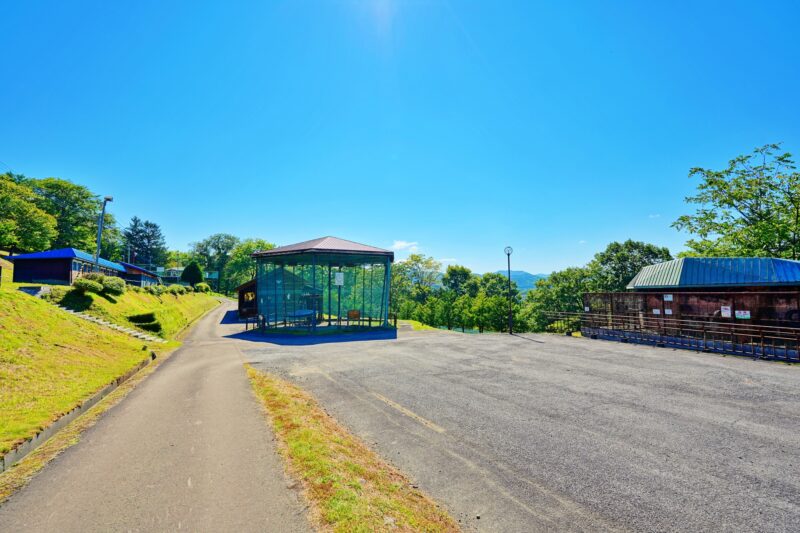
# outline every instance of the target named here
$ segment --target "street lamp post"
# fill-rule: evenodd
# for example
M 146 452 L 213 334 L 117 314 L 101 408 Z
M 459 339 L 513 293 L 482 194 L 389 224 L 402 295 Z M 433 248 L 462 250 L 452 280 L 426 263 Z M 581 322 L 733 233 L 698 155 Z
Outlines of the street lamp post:
M 511 278 L 510 257 L 513 252 L 513 250 L 509 245 L 503 250 L 507 256 L 508 274 L 508 297 L 509 303 L 508 320 L 508 324 L 509 334 L 513 335 L 513 303 L 511 287 Z
M 99 270 L 99 258 L 101 246 L 102 232 L 103 228 L 105 211 L 107 202 L 113 202 L 113 197 L 109 196 L 105 196 L 103 202 L 100 215 L 98 221 L 98 230 L 96 243 L 95 264 L 98 265 Z

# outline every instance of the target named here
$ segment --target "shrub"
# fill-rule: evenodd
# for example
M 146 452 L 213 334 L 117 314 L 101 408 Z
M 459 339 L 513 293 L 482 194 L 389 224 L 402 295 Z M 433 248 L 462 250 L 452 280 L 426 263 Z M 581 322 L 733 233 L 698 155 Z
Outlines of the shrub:
M 168 292 L 175 295 L 181 295 L 186 293 L 186 290 L 184 286 L 176 284 L 171 285 L 166 288 Z
M 105 276 L 102 282 L 103 289 L 105 293 L 115 295 L 120 295 L 124 293 L 126 289 L 126 284 L 124 280 L 118 277 L 112 276 Z
M 165 287 L 161 285 L 151 285 L 146 288 L 147 292 L 156 296 L 158 296 L 162 295 L 165 291 Z
M 65 296 L 69 289 L 66 287 L 62 287 L 52 287 L 49 292 L 42 296 L 46 301 L 55 302 L 60 302 Z
M 199 283 L 197 283 L 194 287 L 195 291 L 205 293 L 210 292 L 211 288 L 210 287 L 207 283 L 203 282 Z
M 203 281 L 204 277 L 203 272 L 200 267 L 196 261 L 192 261 L 185 267 L 181 275 L 181 281 L 184 281 L 194 286 L 194 285 Z
M 191 286 L 185 286 L 184 288 L 186 293 L 192 293 L 194 292 L 194 288 Z
M 85 279 L 91 280 L 101 284 L 102 285 L 106 277 L 106 276 L 100 273 L 95 272 L 91 272 L 81 276 Z
M 100 294 L 103 290 L 103 285 L 97 282 L 87 278 L 81 277 L 76 280 L 73 285 L 74 290 L 82 294 L 89 292 Z
M 131 290 L 136 293 L 140 293 L 144 292 L 144 289 L 142 287 L 134 285 L 132 285 L 128 288 Z

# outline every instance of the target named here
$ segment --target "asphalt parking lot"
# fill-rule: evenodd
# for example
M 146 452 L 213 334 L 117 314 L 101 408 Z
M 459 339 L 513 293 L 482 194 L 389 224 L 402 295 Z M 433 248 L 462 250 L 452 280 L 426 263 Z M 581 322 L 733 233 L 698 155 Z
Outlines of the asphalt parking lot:
M 381 454 L 410 475 L 420 487 L 448 508 L 465 528 L 485 531 L 596 530 L 797 531 L 800 523 L 800 367 L 740 358 L 548 335 L 512 336 L 401 331 L 398 339 L 291 346 L 245 340 L 240 345 L 247 359 L 259 368 L 287 377 L 314 393 L 324 408 Z

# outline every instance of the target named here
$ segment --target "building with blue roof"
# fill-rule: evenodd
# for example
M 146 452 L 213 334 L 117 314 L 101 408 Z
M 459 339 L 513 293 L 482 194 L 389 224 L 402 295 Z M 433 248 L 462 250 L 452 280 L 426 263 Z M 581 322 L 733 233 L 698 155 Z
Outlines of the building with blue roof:
M 96 272 L 106 275 L 124 277 L 126 270 L 123 265 L 101 258 L 96 262 L 91 254 L 72 248 L 58 249 L 19 255 L 6 258 L 14 263 L 14 270 L 13 281 L 21 283 L 39 283 L 71 285 L 76 279 L 90 272 Z
M 119 263 L 126 269 L 123 277 L 128 284 L 143 287 L 160 284 L 161 282 L 159 275 L 136 265 L 124 262 Z

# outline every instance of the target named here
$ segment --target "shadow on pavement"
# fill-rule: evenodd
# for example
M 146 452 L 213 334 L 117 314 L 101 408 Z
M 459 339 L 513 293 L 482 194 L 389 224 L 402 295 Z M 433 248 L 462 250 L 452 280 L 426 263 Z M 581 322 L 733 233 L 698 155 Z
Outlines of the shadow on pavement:
M 244 322 L 239 319 L 237 310 L 227 310 L 223 316 L 219 324 L 234 324 Z
M 397 331 L 393 329 L 364 332 L 348 332 L 339 334 L 313 335 L 295 335 L 263 334 L 253 330 L 241 332 L 229 335 L 226 337 L 253 342 L 265 343 L 286 346 L 300 346 L 347 342 L 369 341 L 374 340 L 392 340 L 397 338 Z

